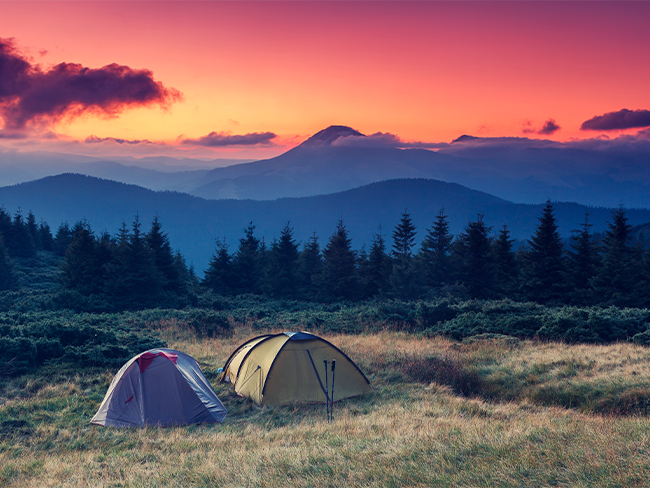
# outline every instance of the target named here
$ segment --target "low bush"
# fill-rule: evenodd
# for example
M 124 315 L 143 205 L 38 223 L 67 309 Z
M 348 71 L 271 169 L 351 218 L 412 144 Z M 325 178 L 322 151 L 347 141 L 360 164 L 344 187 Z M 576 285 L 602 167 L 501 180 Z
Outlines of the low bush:
M 474 396 L 480 394 L 482 390 L 482 380 L 476 371 L 466 368 L 458 357 L 454 357 L 449 354 L 441 357 L 437 356 L 419 357 L 406 357 L 399 362 L 399 368 L 403 376 L 406 380 L 428 384 L 433 382 L 451 387 L 453 391 L 464 396 Z
M 90 365 L 119 365 L 134 355 L 145 350 L 166 345 L 150 329 L 127 323 L 118 315 L 76 314 L 68 312 L 57 312 L 0 313 L 0 365 L 5 365 L 5 373 L 17 373 L 54 361 Z

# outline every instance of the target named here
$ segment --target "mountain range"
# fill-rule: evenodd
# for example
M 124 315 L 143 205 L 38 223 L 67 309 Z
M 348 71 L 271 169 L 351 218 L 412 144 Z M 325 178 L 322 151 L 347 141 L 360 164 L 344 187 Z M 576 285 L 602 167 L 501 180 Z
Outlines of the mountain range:
M 347 126 L 332 126 L 317 133 L 298 146 L 276 157 L 259 161 L 174 159 L 170 158 L 114 158 L 110 160 L 53 153 L 0 153 L 0 186 L 18 183 L 67 172 L 83 174 L 141 186 L 154 190 L 180 191 L 208 199 L 239 199 L 272 200 L 278 198 L 312 196 L 338 192 L 381 181 L 402 178 L 424 178 L 456 183 L 518 203 L 540 203 L 550 198 L 554 201 L 571 201 L 587 205 L 612 207 L 622 204 L 628 207 L 650 208 L 650 138 L 632 137 L 609 140 L 596 139 L 563 143 L 525 138 L 486 138 L 462 136 L 448 144 L 436 144 L 434 150 L 417 147 L 419 143 L 404 144 L 395 136 L 380 133 L 366 136 Z
M 354 189 L 326 195 L 265 201 L 225 199 L 210 200 L 178 192 L 154 191 L 137 186 L 75 174 L 63 174 L 0 189 L 0 202 L 10 212 L 32 210 L 38 219 L 45 219 L 55 231 L 62 222 L 74 223 L 86 218 L 96 232 L 106 231 L 114 235 L 124 220 L 129 225 L 137 214 L 146 231 L 154 216 L 158 216 L 174 248 L 179 249 L 200 273 L 205 269 L 215 248 L 215 238 L 225 238 L 231 252 L 235 250 L 244 228 L 251 222 L 256 226 L 256 236 L 264 238 L 267 244 L 279 236 L 281 230 L 288 221 L 293 228 L 295 240 L 304 242 L 315 233 L 323 247 L 332 234 L 339 219 L 343 220 L 350 233 L 354 249 L 370 245 L 374 234 L 381 230 L 390 246 L 392 230 L 405 210 L 409 212 L 417 229 L 417 241 L 421 240 L 441 209 L 448 215 L 451 233 L 457 234 L 481 212 L 495 234 L 504 223 L 509 226 L 513 237 L 521 240 L 530 238 L 536 228 L 543 204 L 518 204 L 456 184 L 428 179 L 398 179 L 370 184 Z M 612 209 L 587 207 L 574 203 L 556 203 L 555 208 L 561 234 L 566 237 L 583 222 L 586 210 L 595 232 L 605 230 Z M 650 222 L 650 210 L 630 209 L 627 213 L 630 223 L 636 225 Z

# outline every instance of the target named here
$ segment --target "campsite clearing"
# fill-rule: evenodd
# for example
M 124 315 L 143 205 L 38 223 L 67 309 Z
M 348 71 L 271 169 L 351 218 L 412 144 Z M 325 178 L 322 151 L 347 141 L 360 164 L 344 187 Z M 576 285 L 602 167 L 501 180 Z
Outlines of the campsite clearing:
M 200 339 L 190 333 L 162 327 L 162 333 L 169 346 L 195 357 L 229 412 L 224 423 L 170 428 L 110 429 L 89 424 L 116 371 L 46 367 L 40 373 L 0 379 L 0 485 L 8 487 L 83 486 L 95 487 L 362 486 L 528 486 L 645 486 L 650 478 L 650 356 L 645 348 L 629 344 L 590 346 L 518 341 L 505 337 L 481 337 L 459 344 L 440 338 L 428 339 L 394 333 L 322 336 L 345 352 L 369 378 L 374 388 L 370 394 L 336 403 L 333 423 L 326 422 L 324 405 L 259 406 L 235 395 L 230 385 L 218 383 L 217 370 L 240 343 L 260 332 L 239 328 L 230 338 Z

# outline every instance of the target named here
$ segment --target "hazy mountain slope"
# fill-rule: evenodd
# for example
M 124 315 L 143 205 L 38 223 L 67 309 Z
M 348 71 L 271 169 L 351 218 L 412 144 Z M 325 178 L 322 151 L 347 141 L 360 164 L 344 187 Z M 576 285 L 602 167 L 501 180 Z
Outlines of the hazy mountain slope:
M 285 197 L 310 196 L 346 190 L 374 182 L 400 178 L 423 178 L 462 182 L 466 184 L 478 183 L 473 161 L 463 161 L 458 157 L 417 149 L 378 148 L 325 146 L 315 147 L 301 145 L 275 158 L 211 170 L 204 178 L 207 183 L 191 191 L 193 195 L 209 198 L 273 199 Z
M 400 178 L 428 178 L 457 183 L 517 202 L 532 203 L 547 199 L 613 206 L 623 203 L 630 207 L 650 207 L 650 153 L 642 145 L 624 150 L 613 146 L 599 149 L 521 138 L 486 139 L 464 136 L 437 152 L 421 149 L 402 149 L 387 146 L 373 147 L 373 139 L 344 126 L 332 126 L 318 133 L 300 145 L 275 158 L 214 169 L 203 177 L 204 184 L 189 193 L 206 198 L 250 198 L 258 200 L 295 196 L 309 196 L 340 191 L 379 181 Z
M 216 167 L 235 164 L 239 162 L 249 162 L 248 160 L 218 159 L 208 161 L 185 158 L 181 160 L 167 157 L 126 158 L 118 157 L 107 160 L 93 157 L 45 152 L 0 152 L 0 186 L 11 185 L 65 173 L 74 173 L 103 178 L 130 184 L 134 184 L 155 190 L 187 191 L 203 184 L 205 174 Z
M 536 141 L 495 141 L 479 139 L 477 144 L 453 144 L 440 152 L 473 161 L 478 168 L 493 168 L 498 173 L 510 175 L 507 179 L 493 179 L 486 176 L 485 181 L 476 183 L 472 186 L 517 202 L 539 201 L 546 198 L 610 206 L 616 206 L 622 203 L 629 207 L 650 207 L 650 153 L 640 150 L 615 148 L 595 149 L 572 147 L 538 147 Z
M 257 226 L 256 233 L 268 242 L 275 238 L 288 220 L 295 229 L 295 239 L 305 241 L 314 231 L 319 236 L 321 244 L 325 245 L 339 218 L 343 218 L 356 248 L 369 244 L 381 225 L 388 242 L 404 208 L 409 210 L 418 229 L 417 239 L 421 239 L 443 205 L 449 217 L 451 230 L 456 235 L 480 212 L 484 214 L 486 222 L 497 230 L 504 222 L 510 226 L 514 238 L 528 239 L 535 230 L 542 205 L 515 204 L 459 185 L 424 179 L 386 181 L 335 194 L 301 198 L 287 198 L 271 201 L 235 200 L 207 200 L 176 192 L 154 192 L 143 188 L 85 176 L 67 174 L 0 189 L 0 201 L 11 213 L 20 207 L 24 213 L 30 210 L 50 224 L 54 232 L 62 221 L 74 222 L 86 218 L 97 232 L 105 230 L 114 235 L 123 220 L 130 224 L 138 213 L 146 229 L 157 214 L 174 247 L 180 249 L 199 271 L 205 269 L 214 247 L 215 238 L 224 236 L 231 250 L 235 249 L 244 227 L 251 221 Z M 584 220 L 585 207 L 577 204 L 557 204 L 557 214 L 562 234 L 566 236 Z M 603 230 L 611 213 L 609 209 L 590 209 L 594 230 Z M 629 210 L 630 224 L 636 225 L 650 221 L 650 210 Z

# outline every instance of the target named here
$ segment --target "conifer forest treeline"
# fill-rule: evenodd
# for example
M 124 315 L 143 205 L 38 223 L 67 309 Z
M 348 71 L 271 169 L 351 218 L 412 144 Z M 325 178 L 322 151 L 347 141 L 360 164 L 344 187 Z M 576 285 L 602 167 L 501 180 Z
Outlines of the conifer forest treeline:
M 379 228 L 369 248 L 354 249 L 343 220 L 323 243 L 313 234 L 305 243 L 296 242 L 289 221 L 271 243 L 256 237 L 254 224 L 250 222 L 232 249 L 220 238 L 202 279 L 172 246 L 157 217 L 145 230 L 137 215 L 130 226 L 123 223 L 115 235 L 94 233 L 89 222 L 63 223 L 54 234 L 46 222 L 38 222 L 31 211 L 25 219 L 20 211 L 12 216 L 0 208 L 0 360 L 11 371 L 52 361 L 81 361 L 85 364 L 117 364 L 144 349 L 163 345 L 154 332 L 155 325 L 171 320 L 201 336 L 222 335 L 238 325 L 351 333 L 386 328 L 462 339 L 484 334 L 596 343 L 627 340 L 650 345 L 650 251 L 640 242 L 634 242 L 624 208 L 615 209 L 603 235 L 593 234 L 588 217 L 566 242 L 560 236 L 550 200 L 541 213 L 535 233 L 525 243 L 516 245 L 507 228 L 491 229 L 479 214 L 458 236 L 450 235 L 446 213 L 441 209 L 428 229 L 417 229 L 405 209 L 397 226 L 386 234 Z M 417 232 L 425 233 L 420 245 L 415 245 Z
M 38 222 L 31 211 L 25 220 L 19 210 L 13 217 L 0 208 L 0 290 L 10 290 L 19 287 L 12 258 L 34 258 L 38 251 L 48 251 L 62 258 L 58 280 L 59 290 L 95 300 L 111 310 L 132 310 L 157 307 L 182 307 L 196 302 L 196 293 L 203 289 L 224 297 L 251 294 L 275 298 L 328 303 L 374 299 L 414 300 L 450 297 L 465 299 L 508 299 L 554 305 L 650 307 L 650 252 L 642 243 L 632 242 L 631 229 L 623 208 L 614 210 L 604 235 L 592 233 L 588 213 L 581 227 L 565 242 L 559 234 L 552 203 L 548 201 L 541 215 L 535 232 L 528 241 L 516 247 L 507 226 L 495 230 L 485 224 L 480 214 L 457 236 L 450 235 L 447 217 L 442 208 L 428 229 L 417 229 L 405 209 L 398 225 L 387 234 L 378 229 L 370 246 L 354 249 L 343 219 L 339 221 L 333 233 L 323 244 L 316 234 L 303 243 L 296 242 L 289 221 L 281 231 L 280 237 L 269 243 L 255 236 L 255 224 L 250 222 L 233 250 L 221 239 L 216 239 L 216 248 L 201 280 L 179 252 L 173 250 L 158 218 L 144 231 L 137 215 L 130 227 L 124 222 L 115 235 L 94 233 L 89 222 L 81 221 L 70 227 L 67 222 L 61 225 L 54 236 L 46 222 Z M 417 232 L 425 233 L 420 246 L 414 245 Z

